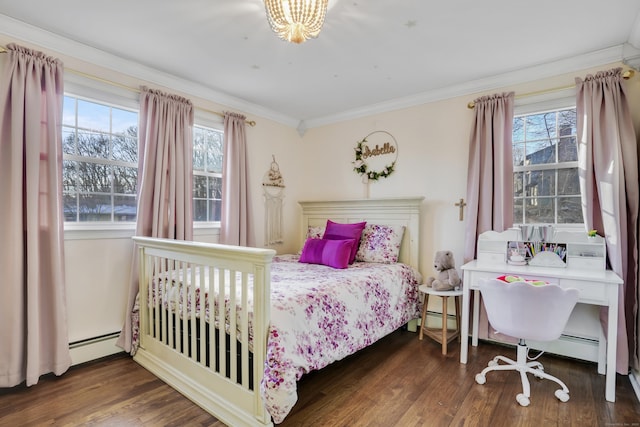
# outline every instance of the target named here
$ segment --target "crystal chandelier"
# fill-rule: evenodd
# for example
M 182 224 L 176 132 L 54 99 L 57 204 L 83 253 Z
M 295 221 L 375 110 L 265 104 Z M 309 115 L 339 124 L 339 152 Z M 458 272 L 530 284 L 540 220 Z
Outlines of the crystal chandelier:
M 304 42 L 309 38 L 313 38 L 317 37 L 321 30 L 323 24 L 327 9 L 328 0 L 264 0 L 268 20 L 272 29 L 281 39 L 298 44 Z

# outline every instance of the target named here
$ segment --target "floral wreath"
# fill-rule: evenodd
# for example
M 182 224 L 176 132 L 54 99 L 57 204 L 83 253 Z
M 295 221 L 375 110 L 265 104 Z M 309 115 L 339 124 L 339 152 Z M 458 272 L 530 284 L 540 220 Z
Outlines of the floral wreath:
M 387 178 L 395 169 L 395 165 L 397 158 L 392 162 L 379 171 L 369 170 L 367 163 L 362 159 L 363 151 L 363 146 L 367 141 L 368 136 L 359 141 L 358 141 L 355 150 L 355 161 L 353 163 L 355 172 L 362 176 L 364 182 L 371 181 L 376 181 L 382 178 Z M 396 152 L 397 150 L 397 142 L 396 144 Z

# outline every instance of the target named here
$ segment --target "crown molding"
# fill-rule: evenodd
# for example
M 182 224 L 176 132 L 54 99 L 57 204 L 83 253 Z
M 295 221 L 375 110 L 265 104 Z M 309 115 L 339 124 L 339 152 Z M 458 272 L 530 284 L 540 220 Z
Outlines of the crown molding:
M 249 115 L 256 115 L 282 124 L 292 128 L 298 126 L 299 120 L 232 96 L 208 87 L 191 82 L 104 51 L 97 49 L 50 32 L 4 15 L 0 14 L 0 33 L 33 45 L 87 62 L 103 68 L 119 72 L 154 85 L 165 87 L 214 102 Z
M 623 45 L 616 45 L 608 48 L 550 62 L 481 79 L 465 82 L 447 87 L 424 92 L 405 97 L 399 98 L 357 109 L 348 110 L 337 114 L 304 121 L 305 128 L 308 129 L 334 123 L 416 106 L 461 96 L 476 94 L 491 90 L 529 82 L 612 63 L 623 60 Z
M 416 94 L 312 119 L 300 120 L 232 96 L 208 87 L 194 83 L 66 38 L 0 14 L 0 33 L 49 50 L 61 53 L 110 70 L 116 71 L 155 85 L 171 88 L 186 94 L 203 98 L 249 115 L 254 115 L 268 119 L 294 129 L 302 136 L 308 129 L 416 106 L 451 98 L 479 93 L 599 66 L 623 60 L 623 44 L 514 71 Z M 631 45 L 640 45 L 640 13 L 628 40 Z

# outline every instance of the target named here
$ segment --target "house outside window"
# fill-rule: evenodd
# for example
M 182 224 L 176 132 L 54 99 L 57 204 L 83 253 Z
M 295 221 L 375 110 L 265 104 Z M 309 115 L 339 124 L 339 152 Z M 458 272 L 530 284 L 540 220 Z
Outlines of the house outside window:
M 542 223 L 549 224 L 583 224 L 579 183 L 577 139 L 576 134 L 576 107 L 571 107 L 514 116 L 512 141 L 513 145 L 514 187 L 514 224 Z

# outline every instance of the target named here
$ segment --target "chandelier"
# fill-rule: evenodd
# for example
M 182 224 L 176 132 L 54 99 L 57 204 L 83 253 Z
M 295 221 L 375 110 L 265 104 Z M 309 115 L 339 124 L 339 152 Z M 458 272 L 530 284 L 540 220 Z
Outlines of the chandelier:
M 269 23 L 274 32 L 282 39 L 294 43 L 302 43 L 308 39 L 317 37 L 321 30 L 323 24 L 327 9 L 328 0 L 264 0 L 265 7 Z

